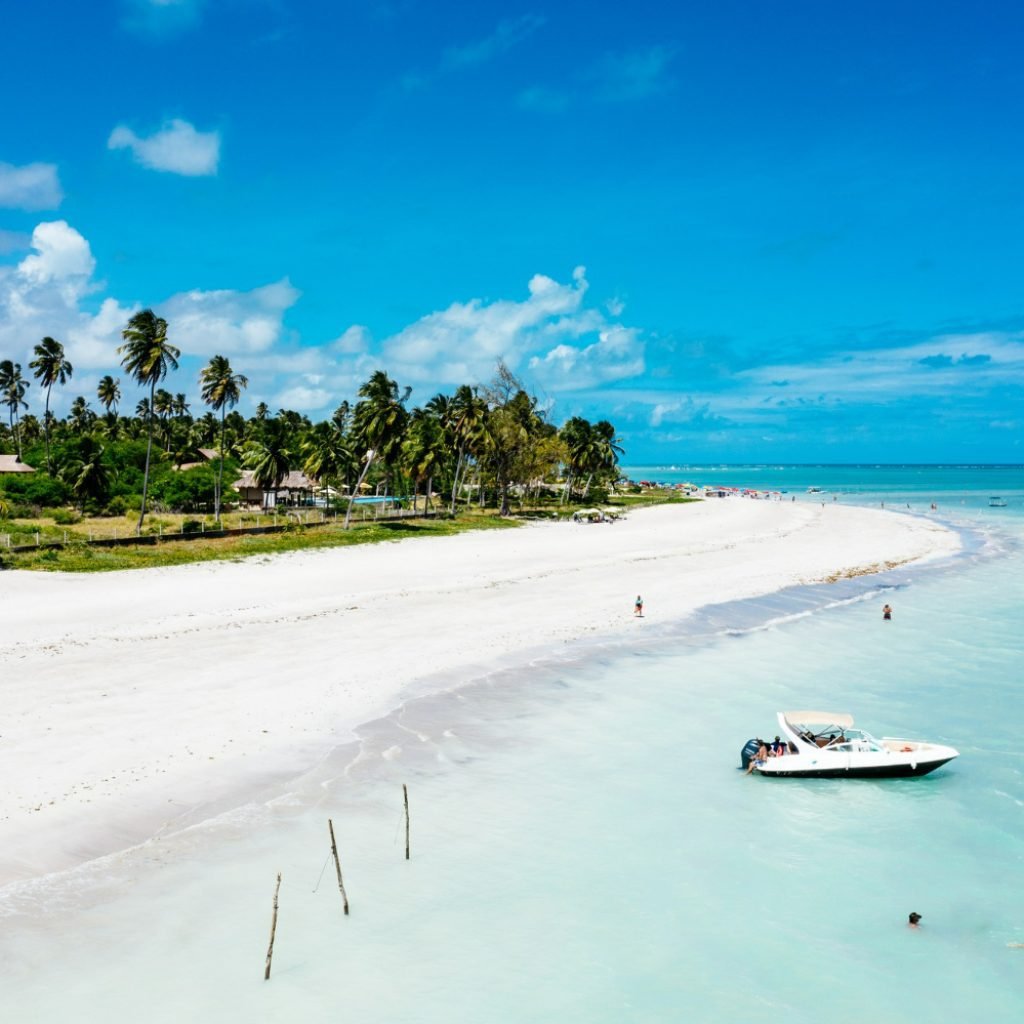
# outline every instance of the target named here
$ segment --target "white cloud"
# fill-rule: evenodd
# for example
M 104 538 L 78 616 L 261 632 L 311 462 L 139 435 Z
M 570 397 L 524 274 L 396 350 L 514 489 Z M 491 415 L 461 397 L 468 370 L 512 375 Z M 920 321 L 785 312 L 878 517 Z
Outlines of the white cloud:
M 588 286 L 583 266 L 575 268 L 571 283 L 562 283 L 539 273 L 528 282 L 528 296 L 524 301 L 471 299 L 427 315 L 381 343 L 381 363 L 398 381 L 443 386 L 490 379 L 498 359 L 503 359 L 515 372 L 527 367 L 544 389 L 569 390 L 640 373 L 643 369 L 644 344 L 637 330 L 613 322 L 600 310 L 583 307 Z
M 543 16 L 527 13 L 513 19 L 503 20 L 490 35 L 474 43 L 458 47 L 451 47 L 445 51 L 442 64 L 446 68 L 451 69 L 482 64 L 509 50 L 545 25 L 546 20 Z
M 173 327 L 173 340 L 185 353 L 207 357 L 211 355 L 265 352 L 282 339 L 284 313 L 295 304 L 301 293 L 286 279 L 277 282 L 245 292 L 232 290 L 192 291 L 180 293 L 160 304 L 159 312 Z
M 158 131 L 146 138 L 141 137 L 124 125 L 116 126 L 108 140 L 108 149 L 130 149 L 137 163 L 149 168 L 187 176 L 207 176 L 216 174 L 220 155 L 220 135 L 217 131 L 199 132 L 189 122 L 173 118 Z
M 44 336 L 52 336 L 63 342 L 69 358 L 77 370 L 95 366 L 109 366 L 120 341 L 120 331 L 135 309 L 121 306 L 113 297 L 104 300 L 95 315 L 81 308 L 81 301 L 99 287 L 92 277 L 96 265 L 87 240 L 65 221 L 40 223 L 33 232 L 31 242 L 32 252 L 14 267 L 0 268 L 0 350 L 23 362 L 29 358 L 31 347 Z
M 18 167 L 4 162 L 0 162 L 0 207 L 34 210 L 53 209 L 60 205 L 63 195 L 58 178 L 56 166 L 52 164 L 34 163 Z
M 281 408 L 300 410 L 306 412 L 323 409 L 331 403 L 336 400 L 334 393 L 319 387 L 299 383 L 291 386 L 277 393 L 273 400 L 274 405 Z
M 36 251 L 25 258 L 18 266 L 17 272 L 33 286 L 56 281 L 63 281 L 77 293 L 91 276 L 95 268 L 95 262 L 89 245 L 85 238 L 64 220 L 39 224 L 33 232 L 31 244 Z
M 582 347 L 559 344 L 542 356 L 535 356 L 528 361 L 531 372 L 550 390 L 576 390 L 639 375 L 644 371 L 644 344 L 637 329 L 614 325 L 599 331 L 597 341 Z
M 943 335 L 906 345 L 834 353 L 821 360 L 796 364 L 774 364 L 743 371 L 735 376 L 743 391 L 772 398 L 775 405 L 782 406 L 828 398 L 845 401 L 899 401 L 909 396 L 940 395 L 956 390 L 959 394 L 984 390 L 1001 383 L 1018 386 L 1024 382 L 1024 333 L 983 332 L 971 334 Z
M 329 343 L 329 347 L 336 352 L 343 355 L 357 355 L 368 351 L 371 343 L 371 336 L 369 330 L 361 325 L 352 325 L 341 336 Z
M 674 56 L 674 48 L 657 45 L 644 49 L 636 49 L 621 53 L 607 55 L 594 71 L 593 76 L 598 82 L 599 93 L 602 98 L 613 101 L 626 101 L 640 99 L 666 91 L 673 85 L 668 73 L 669 66 Z

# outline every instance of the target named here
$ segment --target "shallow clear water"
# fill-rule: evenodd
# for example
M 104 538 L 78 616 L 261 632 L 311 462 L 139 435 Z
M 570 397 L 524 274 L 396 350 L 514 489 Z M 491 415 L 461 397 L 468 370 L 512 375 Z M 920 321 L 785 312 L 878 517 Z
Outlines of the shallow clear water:
M 997 522 L 978 500 L 960 516 L 983 530 L 971 556 L 937 570 L 909 570 L 712 610 L 642 648 L 604 647 L 418 701 L 364 730 L 361 746 L 342 749 L 285 795 L 8 899 L 0 946 L 4 1006 L 12 1020 L 208 1020 L 580 1022 L 724 1020 L 738 1012 L 827 1010 L 831 1020 L 1017 1020 L 1024 1008 L 1024 952 L 1007 946 L 1024 940 L 1024 753 L 1021 700 L 1024 517 L 1009 508 Z M 848 711 L 869 731 L 946 741 L 961 750 L 961 758 L 923 780 L 798 782 L 745 777 L 737 768 L 740 748 L 749 736 L 774 730 L 774 712 L 798 705 Z M 353 916 L 343 919 L 332 866 L 325 870 L 327 816 L 335 821 Z M 272 982 L 261 981 L 276 871 L 284 875 Z M 410 785 L 413 859 L 404 861 L 401 783 Z M 925 915 L 919 932 L 905 927 L 911 909 Z M 893 622 L 880 620 L 883 600 L 895 607 Z

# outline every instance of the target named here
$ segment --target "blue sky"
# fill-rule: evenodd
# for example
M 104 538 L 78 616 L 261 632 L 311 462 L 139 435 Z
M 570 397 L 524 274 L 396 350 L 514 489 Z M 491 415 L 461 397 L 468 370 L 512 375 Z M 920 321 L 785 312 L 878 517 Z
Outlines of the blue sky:
M 575 414 L 613 419 L 627 448 L 627 461 L 1023 461 L 1024 305 L 1020 284 L 1024 244 L 1023 9 L 1009 3 L 809 2 L 454 3 L 420 0 L 301 2 L 297 0 L 43 0 L 7 6 L 0 48 L 0 356 L 28 363 L 31 347 L 45 334 L 64 341 L 76 373 L 57 411 L 117 367 L 120 331 L 134 311 L 149 306 L 165 317 L 185 359 L 167 386 L 198 400 L 197 369 L 218 352 L 251 380 L 241 411 L 263 401 L 324 418 L 377 367 L 414 388 L 413 401 L 490 377 L 500 356 L 548 403 L 556 422 Z M 126 407 L 138 398 L 124 380 Z

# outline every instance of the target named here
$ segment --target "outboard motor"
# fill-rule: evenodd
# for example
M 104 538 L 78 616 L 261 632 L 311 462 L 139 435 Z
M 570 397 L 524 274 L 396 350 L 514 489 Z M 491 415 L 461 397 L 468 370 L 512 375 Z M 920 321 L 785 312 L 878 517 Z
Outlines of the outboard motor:
M 756 738 L 752 738 L 746 743 L 741 752 L 741 767 L 746 770 L 750 762 L 756 755 L 761 744 L 760 740 Z

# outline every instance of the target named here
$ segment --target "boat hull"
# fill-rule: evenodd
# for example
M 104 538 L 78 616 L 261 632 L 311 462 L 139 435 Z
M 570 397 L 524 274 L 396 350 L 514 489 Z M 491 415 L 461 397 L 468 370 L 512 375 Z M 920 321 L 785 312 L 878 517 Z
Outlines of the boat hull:
M 925 762 L 919 761 L 915 763 L 895 763 L 841 767 L 809 766 L 805 768 L 794 767 L 790 770 L 781 770 L 774 767 L 754 768 L 755 773 L 767 778 L 774 777 L 799 778 L 891 778 L 924 776 L 948 763 L 953 756 Z

